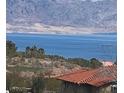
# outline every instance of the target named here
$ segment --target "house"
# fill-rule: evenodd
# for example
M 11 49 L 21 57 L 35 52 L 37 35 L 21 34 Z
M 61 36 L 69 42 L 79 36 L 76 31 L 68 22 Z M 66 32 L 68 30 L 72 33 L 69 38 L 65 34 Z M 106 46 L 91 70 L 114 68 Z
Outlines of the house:
M 104 61 L 102 62 L 103 66 L 112 66 L 114 64 L 110 61 Z
M 67 74 L 66 74 L 62 76 L 57 77 L 57 79 L 62 81 L 62 87 L 60 91 L 60 93 L 117 93 L 117 83 L 116 85 L 117 78 L 116 80 L 117 76 L 117 66 L 115 65 L 111 65 L 113 66 L 108 66 L 102 67 L 95 69 L 88 69 L 90 70 L 86 69 L 80 70 Z

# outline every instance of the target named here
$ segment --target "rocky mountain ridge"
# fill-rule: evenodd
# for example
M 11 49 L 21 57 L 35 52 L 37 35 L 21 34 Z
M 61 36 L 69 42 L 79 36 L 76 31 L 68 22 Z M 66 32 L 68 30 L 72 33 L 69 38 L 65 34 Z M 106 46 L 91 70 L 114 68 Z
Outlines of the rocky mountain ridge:
M 7 0 L 7 23 L 16 25 L 19 24 L 26 26 L 27 24 L 29 25 L 35 23 L 44 24 L 50 26 L 59 26 L 57 27 L 63 26 L 67 26 L 79 28 L 79 27 L 92 28 L 90 27 L 97 28 L 101 28 L 105 29 L 105 30 L 109 28 L 109 29 L 112 28 L 112 31 L 116 31 L 117 10 L 116 7 L 117 1 L 115 0 L 96 0 L 98 1 L 92 0 L 94 1 L 88 0 Z

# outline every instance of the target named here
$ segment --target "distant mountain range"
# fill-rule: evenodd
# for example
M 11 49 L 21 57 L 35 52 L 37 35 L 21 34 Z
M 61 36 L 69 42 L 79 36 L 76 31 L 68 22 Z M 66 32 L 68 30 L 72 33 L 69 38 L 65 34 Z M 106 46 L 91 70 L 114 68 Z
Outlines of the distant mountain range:
M 19 24 L 24 25 L 23 23 L 25 23 L 25 25 L 34 23 L 41 23 L 46 25 L 59 26 L 64 26 L 79 27 L 84 28 L 82 27 L 89 28 L 89 27 L 92 28 L 112 29 L 112 31 L 116 31 L 117 10 L 116 6 L 117 2 L 116 0 L 92 0 L 94 1 L 88 0 L 7 0 L 7 23 L 12 25 L 15 24 Z

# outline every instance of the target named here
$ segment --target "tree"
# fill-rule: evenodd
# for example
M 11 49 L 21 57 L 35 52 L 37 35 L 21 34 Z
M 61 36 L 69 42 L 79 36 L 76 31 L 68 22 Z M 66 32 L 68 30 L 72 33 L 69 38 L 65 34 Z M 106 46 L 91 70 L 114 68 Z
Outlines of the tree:
M 14 43 L 11 41 L 7 40 L 6 43 L 6 55 L 9 57 L 15 57 L 17 54 L 16 49 L 17 51 L 17 48 L 15 44 L 16 43 Z
M 39 50 L 34 44 L 34 46 L 30 48 L 29 46 L 26 47 L 25 52 L 25 56 L 29 58 L 33 57 L 38 58 L 44 58 L 45 53 L 43 48 L 39 48 Z
M 26 57 L 30 57 L 31 53 L 30 52 L 30 48 L 31 47 L 27 46 L 25 51 L 25 55 Z
M 45 87 L 44 79 L 41 77 L 35 77 L 32 82 L 32 92 L 35 93 L 43 93 L 43 91 Z
M 34 45 L 32 48 L 32 57 L 37 57 L 38 55 L 37 47 Z
M 43 58 L 44 58 L 45 52 L 43 48 L 39 48 L 38 51 L 39 54 L 38 57 Z
M 89 67 L 89 61 L 82 58 L 71 58 L 67 59 L 68 62 L 79 65 L 83 67 Z
M 103 63 L 99 62 L 100 61 L 95 58 L 91 58 L 93 59 L 90 59 L 90 67 L 93 68 L 97 68 L 101 66 L 103 65 L 101 64 Z

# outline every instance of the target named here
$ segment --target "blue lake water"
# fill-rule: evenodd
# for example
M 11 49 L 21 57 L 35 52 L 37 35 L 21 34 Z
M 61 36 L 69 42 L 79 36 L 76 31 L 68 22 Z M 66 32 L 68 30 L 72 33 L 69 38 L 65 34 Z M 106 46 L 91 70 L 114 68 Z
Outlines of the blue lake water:
M 36 45 L 38 47 L 44 48 L 46 53 L 46 54 L 59 55 L 63 56 L 67 58 L 68 57 L 77 57 L 89 59 L 94 57 L 99 59 L 100 60 L 114 61 L 116 60 L 117 52 L 117 38 L 116 34 L 94 34 L 78 36 L 74 36 L 60 35 L 48 35 L 24 34 L 8 34 L 7 32 L 7 40 L 11 40 L 16 43 L 16 47 L 17 46 L 19 51 L 25 50 L 25 47 L 30 46 Z

